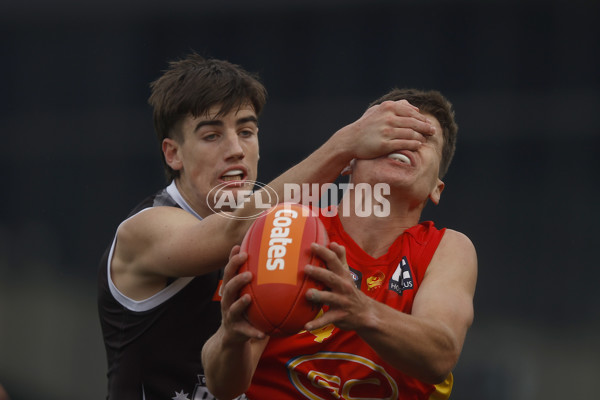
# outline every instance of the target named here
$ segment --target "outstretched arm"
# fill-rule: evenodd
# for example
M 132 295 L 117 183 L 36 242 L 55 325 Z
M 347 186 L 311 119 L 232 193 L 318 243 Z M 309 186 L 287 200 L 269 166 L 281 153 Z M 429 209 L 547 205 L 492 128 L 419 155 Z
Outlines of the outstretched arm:
M 328 263 L 328 269 L 310 267 L 306 269 L 307 274 L 326 283 L 331 291 L 310 290 L 307 294 L 309 300 L 330 305 L 330 310 L 318 319 L 309 322 L 304 328 L 311 330 L 332 323 L 344 330 L 353 330 L 385 360 L 396 368 L 424 382 L 436 384 L 444 380 L 454 367 L 461 352 L 467 331 L 473 320 L 473 301 L 477 271 L 477 261 L 474 247 L 467 237 L 455 231 L 447 230 L 428 268 L 414 301 L 411 315 L 394 309 L 367 296 L 356 288 L 349 276 L 343 247 L 332 242 L 331 250 L 314 244 L 316 253 Z
M 225 218 L 218 214 L 211 215 L 199 221 L 185 211 L 170 207 L 155 207 L 130 218 L 119 227 L 116 247 L 113 259 L 113 277 L 118 288 L 134 299 L 145 299 L 164 287 L 165 277 L 196 276 L 218 269 L 227 262 L 227 256 L 232 246 L 240 243 L 252 220 L 246 218 L 260 211 L 258 200 L 269 193 L 259 189 L 244 206 L 233 211 L 233 218 Z M 334 181 L 353 158 L 369 159 L 390 153 L 398 149 L 417 149 L 434 130 L 428 120 L 405 100 L 394 102 L 386 102 L 370 108 L 357 121 L 342 128 L 307 158 L 267 185 L 283 199 L 285 183 L 326 183 Z M 268 204 L 266 197 L 261 199 L 259 204 Z

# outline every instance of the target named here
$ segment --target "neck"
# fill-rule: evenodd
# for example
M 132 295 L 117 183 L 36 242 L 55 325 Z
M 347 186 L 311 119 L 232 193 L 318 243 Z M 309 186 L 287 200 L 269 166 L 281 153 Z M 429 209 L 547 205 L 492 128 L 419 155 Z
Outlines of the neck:
M 175 184 L 181 196 L 190 207 L 202 218 L 204 218 L 212 214 L 213 214 L 212 210 L 207 206 L 205 202 L 197 201 L 197 199 L 194 195 L 193 189 L 186 185 L 184 185 L 183 180 L 179 179 L 175 179 Z
M 366 216 L 358 215 L 354 212 L 356 203 L 354 196 L 344 196 L 339 206 L 339 212 L 340 220 L 345 231 L 366 253 L 375 258 L 379 257 L 386 253 L 394 241 L 406 230 L 419 223 L 422 211 L 425 205 L 425 201 L 417 205 L 412 205 L 405 201 L 400 200 L 396 201 L 388 197 L 390 202 L 381 209 L 382 212 L 378 215 L 374 212 L 365 212 Z M 371 204 L 380 204 L 374 200 Z M 366 207 L 361 209 L 367 211 Z

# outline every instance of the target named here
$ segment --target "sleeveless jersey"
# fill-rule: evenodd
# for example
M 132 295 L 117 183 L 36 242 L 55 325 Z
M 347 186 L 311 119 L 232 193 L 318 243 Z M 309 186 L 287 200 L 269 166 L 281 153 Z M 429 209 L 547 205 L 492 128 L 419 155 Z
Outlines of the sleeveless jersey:
M 291 337 L 271 337 L 262 356 L 247 395 L 249 399 L 362 399 L 443 400 L 448 398 L 452 385 L 452 374 L 444 383 L 437 385 L 426 384 L 395 369 L 387 363 L 353 331 L 344 331 L 332 325 L 313 331 L 303 331 Z M 364 252 L 343 229 L 337 216 L 321 218 L 327 229 L 330 239 L 345 246 L 347 258 L 355 283 L 366 295 L 405 313 L 411 313 L 414 298 L 431 259 L 445 231 L 436 229 L 432 222 L 424 222 L 410 228 L 400 235 L 390 247 L 387 253 L 376 259 Z
M 115 240 L 103 256 L 99 269 L 98 308 L 108 361 L 108 400 L 214 399 L 206 390 L 201 362 L 201 350 L 204 343 L 217 329 L 220 323 L 220 306 L 216 295 L 222 272 L 221 270 L 197 277 L 173 278 L 163 290 L 150 298 L 142 301 L 135 301 L 120 293 L 110 279 L 110 263 L 115 244 Z M 131 212 L 130 217 L 151 207 L 166 206 L 182 208 L 200 218 L 184 201 L 173 182 L 171 185 L 146 199 Z

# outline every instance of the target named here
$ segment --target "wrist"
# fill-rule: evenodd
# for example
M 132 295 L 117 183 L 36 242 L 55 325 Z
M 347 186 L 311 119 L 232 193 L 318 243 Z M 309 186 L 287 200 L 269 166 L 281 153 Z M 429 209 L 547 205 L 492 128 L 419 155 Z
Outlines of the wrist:
M 331 159 L 330 166 L 335 167 L 340 174 L 344 168 L 348 166 L 351 161 L 357 156 L 356 141 L 353 135 L 353 124 L 351 124 L 343 127 L 334 133 L 331 137 L 322 147 L 323 152 Z
M 222 350 L 234 350 L 236 351 L 244 347 L 245 343 L 250 339 L 248 337 L 240 335 L 232 330 L 226 328 L 221 325 L 217 332 L 222 346 Z
M 380 313 L 380 305 L 382 304 L 365 295 L 367 299 L 367 304 L 366 304 L 363 312 L 358 319 L 360 321 L 359 325 L 356 329 L 357 334 L 362 337 L 365 335 L 371 335 L 381 329 L 385 322 Z

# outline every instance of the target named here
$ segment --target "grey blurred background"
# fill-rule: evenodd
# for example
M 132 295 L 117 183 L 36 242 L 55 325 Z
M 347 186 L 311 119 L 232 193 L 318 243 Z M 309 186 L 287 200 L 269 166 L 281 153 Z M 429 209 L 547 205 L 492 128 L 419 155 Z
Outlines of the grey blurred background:
M 427 209 L 425 217 L 468 234 L 478 248 L 480 273 L 475 301 L 476 319 L 456 370 L 453 399 L 472 400 L 592 399 L 600 372 L 600 324 L 599 267 L 596 257 L 600 160 L 600 60 L 600 1 L 541 1 L 359 0 L 213 1 L 32 0 L 0 3 L 0 129 L 3 152 L 0 169 L 3 186 L 0 207 L 0 381 L 15 400 L 104 399 L 106 364 L 95 304 L 98 260 L 122 218 L 142 198 L 164 184 L 147 100 L 149 82 L 157 78 L 168 62 L 193 50 L 207 56 L 227 59 L 259 74 L 271 95 L 261 119 L 261 149 L 260 180 L 266 182 L 306 156 L 338 128 L 358 118 L 369 102 L 395 86 L 442 90 L 454 103 L 460 129 L 458 147 L 440 206 Z

